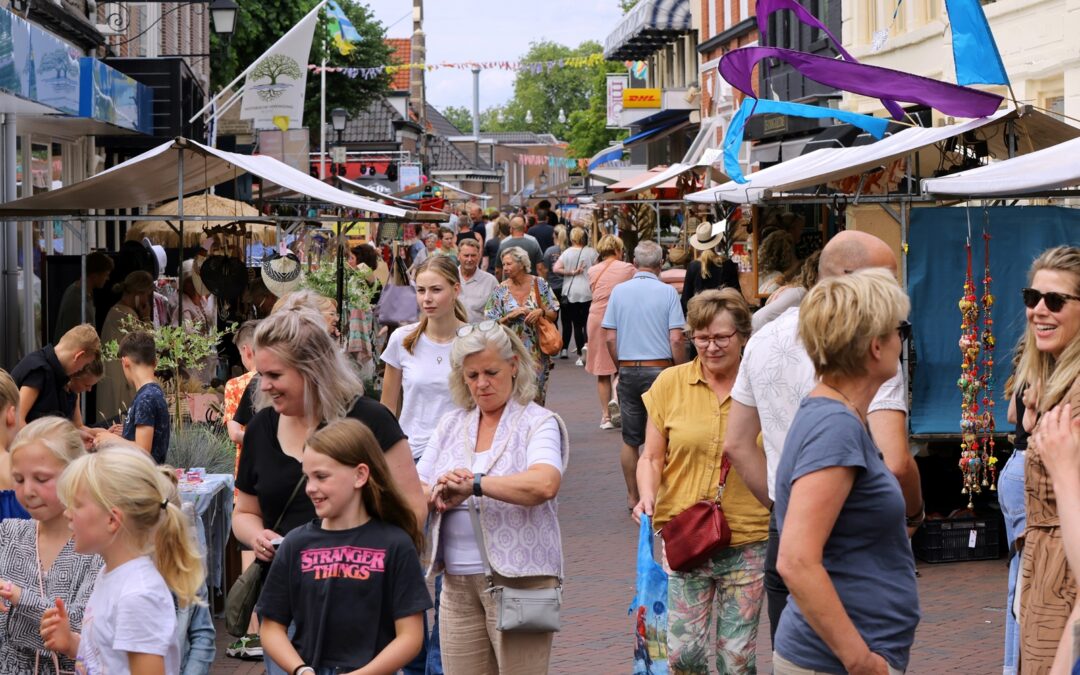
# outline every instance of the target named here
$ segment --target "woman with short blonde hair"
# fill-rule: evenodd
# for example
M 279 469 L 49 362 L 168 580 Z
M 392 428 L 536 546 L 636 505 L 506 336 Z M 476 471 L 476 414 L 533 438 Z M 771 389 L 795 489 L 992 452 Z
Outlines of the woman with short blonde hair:
M 460 327 L 451 351 L 450 391 L 459 408 L 442 417 L 418 466 L 432 513 L 430 524 L 432 557 L 429 570 L 444 571 L 439 620 L 442 646 L 442 665 L 447 675 L 540 675 L 548 672 L 553 632 L 506 632 L 494 630 L 498 610 L 494 595 L 488 591 L 489 582 L 515 589 L 552 589 L 563 577 L 561 539 L 556 498 L 569 455 L 569 441 L 561 418 L 533 401 L 536 384 L 531 352 L 510 328 L 490 320 Z M 466 499 L 476 510 L 477 532 Z
M 799 314 L 799 334 L 820 381 L 803 401 L 791 425 L 777 470 L 775 507 L 780 534 L 777 568 L 794 601 L 786 605 L 774 639 L 774 672 L 781 675 L 807 672 L 888 672 L 893 675 L 906 671 L 919 618 L 918 591 L 906 525 L 906 508 L 903 495 L 867 428 L 868 406 L 881 385 L 896 375 L 903 341 L 910 336 L 909 300 L 889 270 L 872 267 L 821 281 L 806 295 Z

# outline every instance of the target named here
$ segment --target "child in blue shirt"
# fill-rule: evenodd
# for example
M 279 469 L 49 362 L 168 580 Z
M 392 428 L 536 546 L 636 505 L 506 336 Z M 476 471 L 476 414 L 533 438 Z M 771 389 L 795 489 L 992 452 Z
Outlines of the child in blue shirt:
M 137 391 L 128 410 L 120 435 L 127 440 L 133 442 L 150 455 L 157 464 L 165 463 L 170 440 L 171 426 L 167 402 L 163 391 L 155 376 L 157 357 L 153 335 L 144 331 L 136 331 L 127 334 L 120 340 L 118 354 L 122 364 L 125 378 Z M 109 432 L 99 433 L 95 438 L 95 445 L 99 445 L 116 432 L 116 426 Z

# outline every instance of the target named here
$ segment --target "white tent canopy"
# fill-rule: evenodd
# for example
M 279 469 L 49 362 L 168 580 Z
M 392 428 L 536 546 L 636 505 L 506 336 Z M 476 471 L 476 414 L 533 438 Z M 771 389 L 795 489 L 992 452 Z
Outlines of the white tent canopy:
M 1080 186 L 1080 138 L 1021 156 L 943 177 L 922 180 L 924 193 L 974 197 L 1009 196 L 1018 196 Z
M 416 205 L 414 201 L 395 196 L 391 194 L 384 194 L 372 188 L 342 176 L 338 175 L 335 180 L 361 195 L 374 199 L 383 199 L 403 207 Z
M 749 204 L 758 203 L 770 195 L 810 187 L 864 172 L 923 148 L 947 139 L 1015 115 L 1015 109 L 1004 109 L 991 116 L 955 124 L 936 127 L 910 127 L 869 145 L 843 148 L 817 150 L 748 175 L 748 183 L 728 182 L 716 187 L 688 195 L 686 199 L 691 202 L 712 203 L 722 200 L 728 202 Z
M 325 202 L 395 218 L 412 219 L 414 212 L 370 200 L 338 189 L 267 155 L 241 155 L 206 146 L 189 139 L 177 138 L 80 182 L 52 191 L 45 192 L 0 205 L 0 216 L 8 217 L 77 214 L 98 210 L 134 208 L 176 199 L 180 193 L 189 194 L 202 192 L 216 185 L 250 173 L 288 190 Z

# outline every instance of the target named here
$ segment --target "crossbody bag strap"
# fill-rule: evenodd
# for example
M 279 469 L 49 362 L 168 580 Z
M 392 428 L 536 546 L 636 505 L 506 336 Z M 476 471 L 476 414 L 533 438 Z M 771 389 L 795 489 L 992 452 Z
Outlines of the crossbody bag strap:
M 275 523 L 272 529 L 276 533 L 283 519 L 285 514 L 299 492 L 306 480 L 306 475 L 302 474 L 300 479 L 294 487 L 287 501 Z
M 590 284 L 590 290 L 595 292 L 595 288 L 604 275 L 615 261 L 616 260 L 613 256 L 605 265 L 596 278 L 595 281 Z
M 534 275 L 533 294 L 540 309 L 547 310 L 545 303 L 540 294 L 539 289 L 539 277 L 535 276 Z
M 720 474 L 717 490 L 717 496 L 716 500 L 718 503 L 722 500 L 727 478 L 731 468 L 731 463 L 725 452 L 722 456 Z
M 573 285 L 576 278 L 582 274 L 586 274 L 584 272 L 572 275 L 569 284 L 567 284 L 564 290 L 564 297 L 568 298 L 568 294 L 570 289 Z M 580 266 L 582 251 L 583 253 L 584 248 L 578 250 L 579 254 L 575 263 L 574 269 L 576 269 Z

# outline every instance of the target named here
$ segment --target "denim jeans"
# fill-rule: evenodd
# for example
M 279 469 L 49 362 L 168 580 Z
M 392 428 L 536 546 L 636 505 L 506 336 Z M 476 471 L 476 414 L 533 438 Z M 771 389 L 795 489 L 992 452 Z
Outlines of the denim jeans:
M 429 634 L 428 621 L 426 611 L 423 616 L 425 638 L 420 652 L 412 661 L 403 668 L 404 675 L 443 675 L 441 653 L 439 641 L 439 606 L 442 587 L 442 574 L 435 576 L 434 620 Z
M 1005 630 L 1005 646 L 1003 675 L 1015 675 L 1017 671 L 1019 647 L 1019 628 L 1017 618 L 1013 613 L 1013 608 L 1021 557 L 1015 547 L 1016 539 L 1023 534 L 1026 522 L 1024 498 L 1024 470 L 1025 452 L 1017 449 L 1008 459 L 1001 471 L 998 482 L 998 500 L 1004 518 L 1007 538 L 1010 550 L 1010 563 L 1009 567 Z
M 789 592 L 776 567 L 778 555 L 779 535 L 775 512 L 770 515 L 765 563 L 764 584 L 767 600 L 767 609 L 770 625 L 770 641 L 774 644 L 776 632 L 780 618 L 787 603 Z

